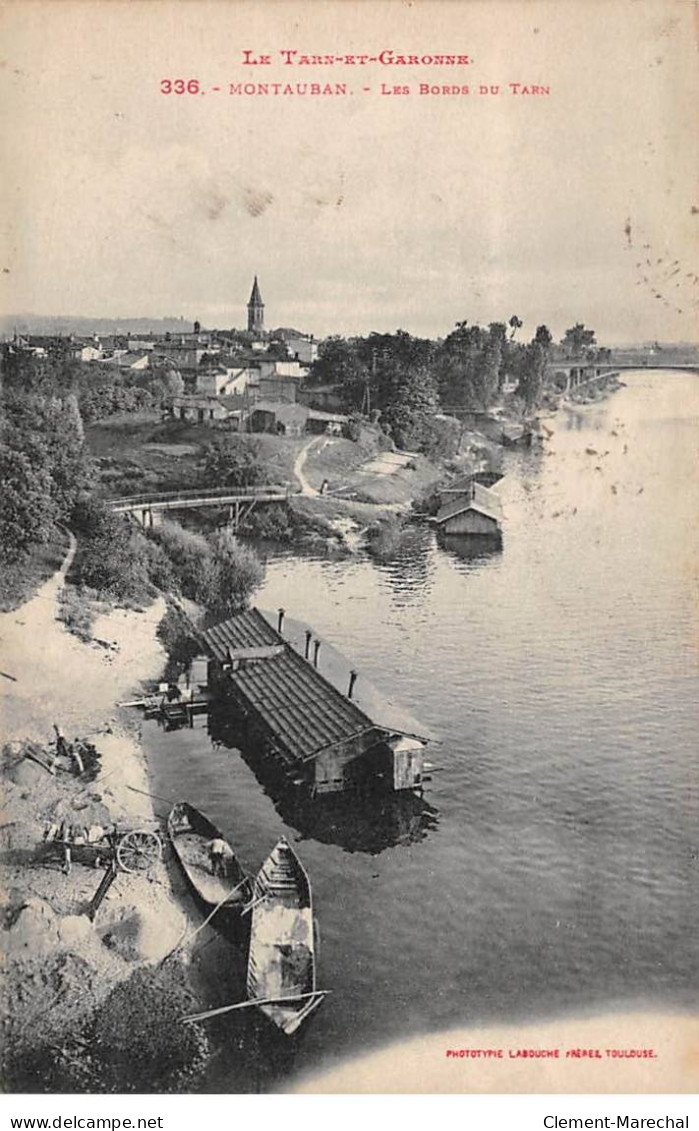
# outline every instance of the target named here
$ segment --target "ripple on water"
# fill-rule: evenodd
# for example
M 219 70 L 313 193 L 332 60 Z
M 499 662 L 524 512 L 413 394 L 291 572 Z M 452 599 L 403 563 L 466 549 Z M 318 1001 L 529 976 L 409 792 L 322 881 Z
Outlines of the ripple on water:
M 270 1087 L 276 1077 L 392 1039 L 440 1027 L 578 1011 L 611 1001 L 696 1002 L 699 841 L 696 739 L 699 724 L 694 563 L 697 559 L 699 383 L 694 377 L 643 374 L 601 406 L 557 417 L 549 458 L 538 452 L 511 454 L 504 487 L 505 533 L 502 551 L 472 558 L 425 533 L 399 562 L 378 566 L 362 556 L 345 562 L 272 559 L 257 605 L 285 608 L 343 649 L 363 673 L 443 737 L 429 757 L 439 766 L 422 804 L 323 819 L 286 807 L 266 792 L 250 765 L 235 750 L 212 748 L 204 730 L 165 735 L 147 727 L 156 792 L 189 798 L 229 833 L 247 867 L 256 868 L 282 831 L 294 839 L 311 876 L 321 928 L 320 984 L 334 991 L 308 1028 L 293 1060 L 273 1068 L 261 1035 L 242 1081 L 224 1064 L 213 1088 Z M 240 1016 L 224 1036 L 245 1041 L 251 1022 Z M 210 972 L 212 1000 L 222 991 L 219 953 Z

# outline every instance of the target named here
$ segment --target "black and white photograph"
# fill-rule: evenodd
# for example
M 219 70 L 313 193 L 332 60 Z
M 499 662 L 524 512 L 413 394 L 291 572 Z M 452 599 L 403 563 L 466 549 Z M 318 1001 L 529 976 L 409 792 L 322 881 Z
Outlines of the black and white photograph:
M 687 0 L 4 0 L 0 5 L 3 186 L 0 237 L 0 603 L 2 1090 L 10 1095 L 505 1094 L 690 1096 L 699 1084 L 699 86 L 697 6 Z

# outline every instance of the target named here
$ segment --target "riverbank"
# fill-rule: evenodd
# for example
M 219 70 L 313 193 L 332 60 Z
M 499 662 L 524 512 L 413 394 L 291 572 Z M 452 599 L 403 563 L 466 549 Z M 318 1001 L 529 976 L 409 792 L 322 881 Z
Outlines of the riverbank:
M 109 1090 L 109 1072 L 94 1049 L 115 1053 L 111 1036 L 94 1042 L 104 1010 L 125 1018 L 146 1001 L 137 976 L 167 955 L 187 931 L 190 920 L 174 896 L 167 868 L 161 860 L 146 874 L 120 872 L 92 924 L 87 912 L 103 872 L 77 859 L 69 875 L 63 874 L 62 857 L 43 843 L 44 830 L 50 824 L 156 829 L 160 826 L 148 794 L 148 779 L 138 731 L 118 710 L 117 703 L 139 689 L 140 682 L 160 676 L 166 655 L 155 634 L 166 607 L 161 598 L 142 612 L 117 609 L 99 618 L 94 628 L 97 642 L 85 643 L 68 633 L 55 616 L 68 562 L 22 607 L 0 616 L 5 673 L 0 690 L 5 742 L 2 753 L 3 804 L 0 867 L 4 903 L 0 944 L 6 960 L 2 1014 L 5 1088 L 30 1091 L 70 1090 Z M 53 774 L 26 755 L 28 743 L 50 760 L 54 722 L 70 742 L 75 734 L 96 749 L 96 764 L 80 776 L 65 767 Z M 192 996 L 179 963 L 171 962 L 160 993 L 164 1008 L 174 995 L 181 1011 Z M 170 1049 L 172 1087 L 177 1085 L 179 1059 Z M 135 1032 L 130 1047 L 138 1048 L 139 1038 Z

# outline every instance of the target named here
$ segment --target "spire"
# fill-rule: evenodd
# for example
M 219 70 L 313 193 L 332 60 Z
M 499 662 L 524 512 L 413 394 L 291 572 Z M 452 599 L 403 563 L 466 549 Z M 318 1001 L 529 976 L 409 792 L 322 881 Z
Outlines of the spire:
M 264 306 L 259 289 L 257 276 L 255 275 L 251 294 L 248 305 L 251 306 Z
M 248 332 L 256 334 L 262 334 L 264 330 L 264 304 L 262 300 L 258 284 L 257 276 L 255 276 L 248 306 Z

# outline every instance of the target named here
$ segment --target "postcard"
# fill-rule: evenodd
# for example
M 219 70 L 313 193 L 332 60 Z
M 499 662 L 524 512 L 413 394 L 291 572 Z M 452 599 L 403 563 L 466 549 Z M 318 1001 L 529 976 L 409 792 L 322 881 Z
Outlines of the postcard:
M 697 968 L 699 578 L 699 234 L 696 5 L 684 0 L 264 0 L 4 0 L 3 105 L 1 647 L 5 1008 L 4 1090 L 13 1093 L 405 1093 L 688 1094 L 697 1090 L 699 1055 Z

